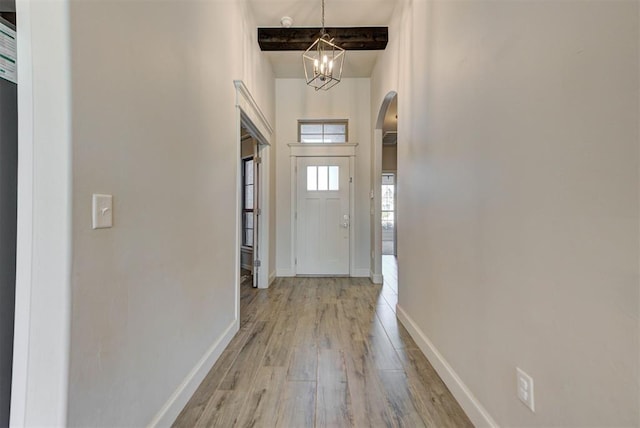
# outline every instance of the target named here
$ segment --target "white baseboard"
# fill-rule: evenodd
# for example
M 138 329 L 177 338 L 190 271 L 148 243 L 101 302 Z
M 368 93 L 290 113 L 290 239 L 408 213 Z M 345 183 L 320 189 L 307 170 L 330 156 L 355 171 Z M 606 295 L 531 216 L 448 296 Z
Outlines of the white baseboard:
M 279 268 L 276 272 L 276 277 L 295 277 L 296 275 L 294 270 L 290 269 L 285 269 Z M 354 269 L 350 276 L 353 277 L 370 277 L 370 271 L 367 269 Z
M 279 277 L 294 277 L 295 275 L 295 271 L 291 269 L 285 268 L 278 268 L 276 271 L 276 276 Z
M 351 275 L 351 277 L 370 277 L 370 273 L 369 269 L 365 269 L 359 268 L 358 269 L 354 269 Z
M 381 274 L 376 274 L 371 271 L 370 272 L 369 277 L 374 284 L 383 284 L 383 275 Z
M 404 310 L 400 305 L 396 305 L 396 313 L 398 318 L 437 372 L 467 415 L 473 424 L 477 427 L 488 427 L 497 428 L 498 425 L 487 411 L 473 394 L 430 340 Z
M 193 394 L 239 329 L 239 321 L 235 319 L 218 340 L 210 347 L 202 358 L 198 362 L 148 425 L 148 427 L 170 427 L 178 416 Z
M 270 272 L 268 281 L 268 285 L 270 286 L 276 278 L 276 272 L 275 270 L 271 272 Z

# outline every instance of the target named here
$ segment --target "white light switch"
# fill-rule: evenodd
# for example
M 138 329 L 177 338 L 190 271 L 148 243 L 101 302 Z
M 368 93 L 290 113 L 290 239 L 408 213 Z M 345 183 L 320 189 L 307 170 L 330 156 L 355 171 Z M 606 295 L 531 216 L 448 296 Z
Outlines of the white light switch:
M 107 228 L 112 228 L 112 195 L 97 194 L 93 194 L 92 203 L 92 229 Z
M 517 394 L 519 399 L 533 412 L 535 412 L 534 399 L 533 379 L 526 373 L 520 369 L 516 367 L 517 375 Z

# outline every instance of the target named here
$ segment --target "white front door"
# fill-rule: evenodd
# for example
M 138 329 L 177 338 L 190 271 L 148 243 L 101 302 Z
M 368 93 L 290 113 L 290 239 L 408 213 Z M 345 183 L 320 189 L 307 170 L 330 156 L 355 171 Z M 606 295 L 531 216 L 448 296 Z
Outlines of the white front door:
M 350 226 L 349 207 L 350 178 L 349 157 L 298 157 L 297 162 L 297 173 L 296 270 L 296 274 L 309 275 L 349 275 Z

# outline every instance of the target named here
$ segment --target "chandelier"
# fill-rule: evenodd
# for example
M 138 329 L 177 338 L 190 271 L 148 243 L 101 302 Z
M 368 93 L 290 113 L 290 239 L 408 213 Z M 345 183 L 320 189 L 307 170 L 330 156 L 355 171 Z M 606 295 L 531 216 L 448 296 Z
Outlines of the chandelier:
M 341 80 L 345 51 L 334 43 L 333 40 L 325 30 L 325 0 L 322 0 L 322 27 L 319 38 L 303 53 L 303 63 L 305 74 L 306 83 L 317 91 L 321 89 L 327 90 L 338 84 Z

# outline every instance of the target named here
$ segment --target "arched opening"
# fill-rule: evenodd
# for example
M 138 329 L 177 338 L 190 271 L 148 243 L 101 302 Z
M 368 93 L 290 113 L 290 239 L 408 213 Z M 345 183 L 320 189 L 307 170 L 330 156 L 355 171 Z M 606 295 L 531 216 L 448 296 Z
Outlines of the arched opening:
M 390 91 L 384 98 L 380 107 L 374 131 L 374 140 L 372 162 L 372 208 L 373 218 L 371 230 L 372 272 L 371 278 L 374 283 L 387 283 L 384 279 L 385 271 L 389 279 L 397 283 L 397 265 L 396 261 L 397 249 L 397 217 L 396 213 L 397 199 L 396 195 L 397 175 L 398 98 L 396 91 Z

